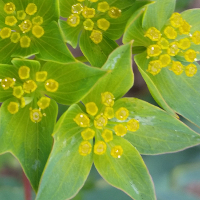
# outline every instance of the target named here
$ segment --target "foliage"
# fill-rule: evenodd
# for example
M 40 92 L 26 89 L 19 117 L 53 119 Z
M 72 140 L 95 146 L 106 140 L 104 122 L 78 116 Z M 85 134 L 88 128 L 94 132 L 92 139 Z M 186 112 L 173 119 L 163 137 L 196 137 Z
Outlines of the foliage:
M 152 155 L 176 152 L 200 144 L 200 135 L 186 124 L 179 120 L 179 114 L 199 127 L 200 109 L 199 103 L 200 97 L 200 68 L 198 62 L 200 58 L 200 23 L 197 19 L 200 14 L 200 9 L 187 10 L 181 13 L 174 12 L 176 0 L 158 0 L 154 1 L 142 0 L 75 0 L 61 0 L 57 1 L 47 0 L 0 0 L 0 101 L 2 105 L 0 109 L 0 154 L 10 152 L 17 158 L 36 193 L 36 200 L 64 200 L 73 198 L 83 186 L 89 174 L 93 163 L 100 175 L 111 185 L 123 191 L 135 200 L 155 200 L 156 196 L 153 182 L 141 154 Z M 139 70 L 145 81 L 153 97 L 161 108 L 136 98 L 122 98 L 134 84 L 134 76 L 132 68 L 132 54 L 137 54 L 134 58 Z M 75 48 L 79 45 L 84 57 L 74 59 L 65 42 Z M 67 109 L 58 120 L 58 104 L 67 105 Z M 119 46 L 115 41 L 123 35 L 123 45 Z

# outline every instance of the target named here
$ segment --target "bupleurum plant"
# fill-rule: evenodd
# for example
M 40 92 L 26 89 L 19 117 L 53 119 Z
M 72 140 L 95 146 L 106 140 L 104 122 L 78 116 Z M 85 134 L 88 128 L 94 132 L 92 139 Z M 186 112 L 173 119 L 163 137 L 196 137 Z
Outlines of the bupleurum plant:
M 152 155 L 176 152 L 200 144 L 200 135 L 179 120 L 178 113 L 199 127 L 200 109 L 199 103 L 200 97 L 200 72 L 198 62 L 200 58 L 200 22 L 196 19 L 200 14 L 200 9 L 191 9 L 182 13 L 174 12 L 176 0 L 170 0 L 122 0 L 18 0 L 0 0 L 0 100 L 2 104 L 0 110 L 0 154 L 10 152 L 18 159 L 36 194 L 36 200 L 61 200 L 72 199 L 84 185 L 93 164 L 101 176 L 110 184 L 123 191 L 135 200 L 155 200 L 156 196 L 154 186 L 150 175 L 141 155 Z M 130 89 L 134 82 L 134 76 L 132 68 L 132 59 L 133 53 L 139 69 L 153 97 L 163 109 L 157 107 L 139 99 L 123 97 Z M 79 46 L 84 56 L 74 58 L 65 43 L 69 43 L 74 48 Z M 67 105 L 67 109 L 62 115 L 58 117 L 59 104 Z M 119 48 L 116 40 L 123 35 L 123 44 Z

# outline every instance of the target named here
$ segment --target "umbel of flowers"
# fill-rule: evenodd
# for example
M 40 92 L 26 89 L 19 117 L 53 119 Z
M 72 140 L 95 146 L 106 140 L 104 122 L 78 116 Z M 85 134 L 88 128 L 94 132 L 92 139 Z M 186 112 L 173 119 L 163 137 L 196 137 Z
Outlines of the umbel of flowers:
M 19 41 L 21 48 L 26 48 L 30 47 L 32 37 L 41 38 L 44 34 L 44 30 L 42 26 L 43 22 L 43 17 L 42 17 L 37 14 L 38 8 L 36 4 L 32 3 L 28 3 L 26 8 L 24 9 L 26 10 L 17 10 L 15 4 L 11 2 L 4 4 L 4 12 L 6 13 L 5 22 L 5 26 L 1 29 L 0 34 L 0 38 L 5 39 L 10 38 L 11 43 L 18 43 Z
M 74 27 L 78 26 L 81 23 L 85 31 L 91 31 L 90 38 L 96 45 L 102 41 L 103 37 L 103 32 L 108 30 L 110 26 L 110 22 L 109 22 L 108 18 L 112 18 L 117 20 L 121 15 L 121 11 L 119 8 L 112 6 L 111 7 L 107 1 L 103 1 L 99 2 L 98 0 L 77 0 L 76 4 L 72 5 L 71 10 L 72 14 L 68 17 L 67 22 L 69 26 Z
M 189 77 L 194 76 L 197 72 L 197 67 L 193 62 L 197 61 L 197 55 L 199 52 L 195 50 L 195 45 L 200 45 L 200 31 L 196 31 L 192 34 L 190 33 L 191 25 L 187 21 L 182 18 L 181 14 L 177 13 L 173 13 L 169 20 L 161 31 L 160 31 L 154 27 L 150 27 L 146 32 L 144 36 L 149 38 L 153 43 L 147 47 L 147 59 L 152 58 L 149 63 L 147 71 L 153 75 L 157 75 L 163 67 L 169 67 L 169 70 L 173 71 L 177 75 L 182 74 L 185 70 L 185 74 Z M 180 56 L 184 57 L 185 61 L 191 63 L 185 66 L 179 61 L 172 60 L 176 56 Z
M 46 71 L 39 71 L 34 74 L 35 75 L 30 76 L 30 68 L 27 66 L 21 66 L 18 71 L 18 79 L 16 79 L 12 77 L 5 77 L 4 79 L 0 79 L 1 85 L 1 87 L 5 90 L 7 90 L 12 89 L 13 93 L 12 93 L 15 98 L 16 98 L 15 101 L 12 101 L 8 104 L 7 109 L 11 114 L 15 114 L 20 110 L 18 109 L 23 108 L 28 104 L 29 104 L 34 100 L 34 96 L 38 96 L 39 98 L 37 102 L 35 102 L 34 108 L 30 107 L 30 118 L 32 122 L 37 123 L 41 121 L 43 116 L 46 116 L 45 111 L 45 109 L 49 107 L 50 103 L 50 98 L 43 96 L 39 97 L 40 95 L 38 91 L 37 90 L 38 86 L 44 85 L 46 91 L 50 92 L 54 92 L 58 91 L 59 83 L 53 79 L 48 79 L 47 81 L 47 75 L 48 75 Z
M 95 137 L 94 153 L 98 155 L 102 155 L 106 152 L 107 144 L 108 143 L 113 140 L 113 131 L 117 136 L 122 137 L 126 135 L 127 131 L 136 132 L 139 128 L 139 122 L 133 118 L 129 119 L 129 110 L 125 107 L 121 107 L 116 110 L 113 108 L 114 102 L 114 97 L 112 93 L 108 92 L 105 92 L 101 94 L 102 105 L 100 110 L 94 102 L 90 102 L 85 105 L 87 113 L 81 113 L 77 114 L 74 120 L 77 124 L 79 126 L 83 128 L 81 135 L 83 139 L 79 147 L 79 152 L 82 156 L 86 156 L 91 153 L 92 147 L 91 143 L 89 141 Z M 111 151 L 111 155 L 115 158 L 120 158 L 123 153 L 123 146 L 117 145 L 112 147 Z M 113 123 L 113 120 L 117 121 Z M 99 140 L 96 138 L 102 138 Z

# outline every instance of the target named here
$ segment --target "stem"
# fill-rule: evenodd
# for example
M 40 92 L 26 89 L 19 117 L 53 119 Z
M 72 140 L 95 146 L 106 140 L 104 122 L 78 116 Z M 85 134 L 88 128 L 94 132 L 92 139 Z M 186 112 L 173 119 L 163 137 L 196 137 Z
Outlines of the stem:
M 23 178 L 24 190 L 25 200 L 31 200 L 31 186 L 29 181 L 23 171 Z

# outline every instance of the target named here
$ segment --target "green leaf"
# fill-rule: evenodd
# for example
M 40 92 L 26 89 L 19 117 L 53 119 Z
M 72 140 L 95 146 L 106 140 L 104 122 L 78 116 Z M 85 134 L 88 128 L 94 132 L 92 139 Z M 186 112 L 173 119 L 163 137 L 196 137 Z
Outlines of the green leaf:
M 18 75 L 18 71 L 17 68 L 11 65 L 1 64 L 0 65 L 0 80 L 3 80 L 5 78 L 12 78 L 16 79 L 18 78 L 17 73 Z M 12 94 L 14 89 L 10 88 L 6 90 L 4 90 L 0 82 L 0 102 L 3 102 L 8 99 L 14 96 Z
M 106 74 L 106 70 L 97 69 L 99 68 L 90 67 L 80 62 L 73 62 L 65 64 L 61 64 L 53 62 L 48 62 L 42 67 L 41 71 L 47 71 L 48 73 L 47 79 L 52 79 L 56 80 L 59 84 L 58 90 L 55 92 L 50 92 L 46 91 L 44 87 L 43 88 L 44 93 L 46 94 L 58 102 L 58 103 L 70 105 L 79 101 L 87 95 L 87 94 L 95 84 L 98 80 Z
M 4 2 L 1 0 L 0 1 L 0 29 L 4 27 L 5 27 L 5 21 L 6 13 L 4 11 Z
M 118 47 L 115 51 L 112 52 L 108 58 L 107 62 L 105 64 L 101 69 L 110 70 L 110 73 L 106 75 L 103 79 L 101 79 L 98 83 L 86 97 L 83 101 L 84 103 L 91 102 L 91 101 L 96 103 L 97 105 L 101 105 L 101 93 L 104 92 L 108 91 L 112 93 L 115 97 L 117 99 L 121 97 L 126 94 L 127 91 L 132 87 L 134 78 L 132 68 L 132 53 L 131 51 L 132 43 L 128 43 L 128 44 Z
M 73 0 L 66 0 L 68 1 L 64 0 L 59 0 L 59 4 L 60 14 L 62 17 L 68 18 L 70 14 L 71 15 L 72 14 L 71 11 L 72 4 L 73 5 L 77 3 Z
M 57 199 L 62 200 L 70 199 L 78 192 L 85 182 L 90 171 L 92 164 L 92 159 L 93 155 L 92 153 L 86 156 L 80 155 L 78 150 L 80 144 L 83 140 L 80 133 L 83 129 L 77 125 L 73 119 L 78 113 L 82 112 L 78 105 L 72 105 L 64 114 L 58 122 L 55 128 L 54 135 L 55 140 L 53 149 L 47 164 L 46 168 L 42 177 L 39 190 L 37 196 L 36 200 L 53 200 Z M 92 139 L 91 142 L 92 145 Z
M 117 20 L 115 19 L 110 18 L 108 15 L 104 17 L 110 22 L 110 26 L 109 28 L 105 33 L 105 35 L 109 38 L 113 40 L 115 40 L 119 39 L 122 35 L 123 33 L 128 20 L 132 14 L 136 12 L 137 10 L 142 8 L 144 6 L 151 2 L 152 1 L 135 1 L 137 2 L 131 1 L 119 1 L 115 2 L 121 5 L 117 5 L 118 8 L 122 8 L 126 7 L 126 9 L 122 9 L 122 15 Z M 123 3 L 124 5 L 124 6 L 122 5 Z
M 126 107 L 129 111 L 129 117 L 127 121 L 132 118 L 138 120 L 140 125 L 139 129 L 135 132 L 128 131 L 124 138 L 128 140 L 141 154 L 154 154 L 169 153 L 185 149 L 200 143 L 200 135 L 193 131 L 180 121 L 177 119 L 171 116 L 164 111 L 159 108 L 152 105 L 144 101 L 134 98 L 124 98 L 115 102 L 113 109 L 117 110 L 121 107 Z M 115 123 L 112 128 L 114 130 Z
M 145 46 L 145 47 L 149 46 L 150 42 L 150 40 L 146 37 L 144 37 L 145 32 L 142 26 L 143 15 L 144 11 L 143 9 L 136 11 L 129 20 L 127 24 L 123 38 L 123 43 L 126 43 L 131 41 L 134 40 L 133 46 Z
M 66 62 L 70 62 L 74 61 L 74 59 L 71 53 L 68 49 L 65 43 L 64 44 L 64 39 L 63 39 L 57 23 L 53 22 L 52 22 L 45 26 L 44 28 L 45 32 L 43 36 L 41 38 L 37 38 L 33 40 L 34 45 L 39 49 L 39 53 L 36 57 L 43 60 L 49 61 Z
M 173 109 L 173 110 L 189 120 L 199 126 L 200 126 L 200 106 L 199 102 L 200 96 L 200 67 L 196 62 L 195 65 L 197 66 L 198 70 L 196 75 L 192 77 L 187 77 L 184 73 L 180 75 L 176 75 L 171 71 L 167 68 L 162 68 L 161 72 L 154 76 L 147 72 L 146 71 L 148 67 L 148 60 L 143 58 L 146 58 L 146 52 L 135 56 L 135 60 L 141 73 L 147 84 L 152 95 L 159 105 L 164 108 L 167 112 L 172 113 L 169 107 Z
M 69 43 L 73 48 L 76 48 L 78 43 L 79 36 L 82 30 L 82 28 L 83 28 L 81 24 L 77 25 L 79 26 L 73 27 L 69 26 L 66 21 L 62 20 L 59 20 L 59 24 L 61 28 L 61 29 L 63 32 L 65 39 L 65 41 Z
M 87 31 L 83 31 L 80 38 L 80 42 L 79 44 L 82 51 L 85 56 L 91 64 L 92 66 L 97 67 L 102 67 L 105 62 L 106 62 L 107 58 L 112 51 L 119 46 L 117 44 L 116 42 L 111 40 L 105 36 L 103 36 L 103 40 L 98 44 L 95 44 L 90 38 L 90 36 L 91 32 Z
M 176 2 L 175 0 L 155 0 L 155 3 L 148 6 L 146 11 L 144 15 L 143 23 L 142 25 L 145 30 L 148 30 L 148 28 L 153 27 L 158 28 L 156 29 L 161 30 L 163 26 L 164 26 L 166 22 L 170 17 L 174 11 L 175 10 L 175 6 Z
M 45 108 L 46 117 L 43 117 L 41 122 L 37 123 L 33 123 L 30 119 L 29 114 L 30 113 L 29 106 L 19 110 L 19 112 L 14 115 L 10 114 L 7 109 L 8 104 L 12 101 L 16 101 L 16 99 L 9 99 L 2 104 L 0 111 L 0 139 L 1 143 L 0 148 L 0 153 L 10 152 L 15 155 L 21 164 L 31 184 L 35 191 L 37 191 L 39 180 L 52 147 L 53 139 L 51 136 L 57 116 L 57 105 L 52 99 L 50 105 L 46 110 Z M 30 105 L 33 106 L 33 104 Z
M 107 182 L 116 187 L 122 190 L 134 199 L 137 200 L 154 200 L 156 199 L 154 191 L 154 187 L 147 169 L 140 155 L 136 149 L 127 141 L 122 138 L 116 136 L 113 141 L 109 142 L 107 146 L 107 150 L 105 154 L 101 155 L 101 156 L 94 154 L 94 163 L 97 169 L 100 174 Z M 120 145 L 123 149 L 123 155 L 119 158 L 113 158 L 110 154 L 111 148 L 116 145 Z
M 16 49 L 17 45 L 17 44 L 12 43 L 10 40 L 11 39 L 2 39 L 0 38 L 0 63 L 10 64 L 12 58 L 11 57 L 12 54 L 15 49 Z

